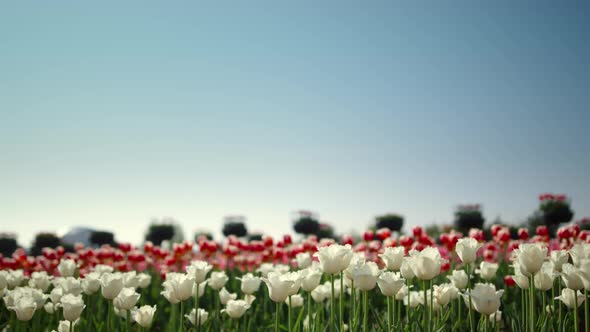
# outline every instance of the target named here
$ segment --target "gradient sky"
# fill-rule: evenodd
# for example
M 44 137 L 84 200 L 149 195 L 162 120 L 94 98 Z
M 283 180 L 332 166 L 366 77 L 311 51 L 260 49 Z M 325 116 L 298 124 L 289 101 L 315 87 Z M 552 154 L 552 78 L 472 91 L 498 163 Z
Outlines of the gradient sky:
M 363 229 L 377 213 L 398 212 L 406 216 L 407 225 L 450 222 L 456 203 L 482 203 L 488 220 L 498 217 L 519 223 L 537 207 L 537 194 L 546 191 L 571 194 L 576 219 L 590 215 L 590 34 L 590 7 L 587 2 L 519 1 L 428 3 L 384 1 L 241 1 L 237 2 L 159 1 L 3 1 L 0 8 L 0 231 L 17 232 L 20 242 L 28 245 L 37 231 L 58 231 L 74 225 L 89 225 L 114 231 L 118 240 L 140 242 L 150 218 L 170 216 L 180 220 L 187 235 L 200 228 L 219 232 L 224 214 L 247 215 L 249 228 L 277 235 L 291 231 L 290 212 L 303 208 L 316 211 L 339 232 Z

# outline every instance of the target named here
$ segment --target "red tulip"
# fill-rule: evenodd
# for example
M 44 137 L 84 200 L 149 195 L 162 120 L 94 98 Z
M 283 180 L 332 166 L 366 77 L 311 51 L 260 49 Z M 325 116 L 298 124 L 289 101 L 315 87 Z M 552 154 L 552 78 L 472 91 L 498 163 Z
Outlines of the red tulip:
M 363 239 L 365 242 L 369 242 L 373 240 L 374 239 L 374 235 L 373 231 L 369 230 L 368 230 L 363 233 Z
M 413 236 L 417 238 L 421 236 L 423 232 L 423 230 L 421 226 L 414 226 L 412 229 Z
M 529 239 L 529 234 L 528 229 L 524 228 L 520 228 L 519 230 L 518 228 L 518 236 L 521 240 L 525 241 Z
M 507 275 L 504 277 L 504 281 L 505 283 L 508 287 L 512 287 L 516 285 L 516 283 L 512 276 L 511 275 Z

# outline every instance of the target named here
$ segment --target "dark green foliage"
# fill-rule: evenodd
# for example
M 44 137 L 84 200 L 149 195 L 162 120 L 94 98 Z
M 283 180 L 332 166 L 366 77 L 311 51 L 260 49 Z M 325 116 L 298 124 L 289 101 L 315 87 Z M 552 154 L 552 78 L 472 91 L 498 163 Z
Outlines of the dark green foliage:
M 332 239 L 336 239 L 336 236 L 334 230 L 332 226 L 328 224 L 320 224 L 319 230 L 316 235 L 317 235 L 318 239 L 325 239 L 323 238 Z
M 155 245 L 160 245 L 165 240 L 171 240 L 175 233 L 173 224 L 151 224 L 149 228 L 148 232 L 145 238 L 146 241 L 151 241 Z
M 386 214 L 384 215 L 378 216 L 375 218 L 376 224 L 376 229 L 384 228 L 388 228 L 389 230 L 394 231 L 401 232 L 404 222 L 403 216 L 396 214 Z
M 262 236 L 264 236 L 260 233 L 252 233 L 254 234 L 249 234 L 247 238 L 248 238 L 248 241 L 262 241 Z
M 455 213 L 455 229 L 460 232 L 464 234 L 468 234 L 470 229 L 475 228 L 479 229 L 483 229 L 483 227 L 485 220 L 478 206 L 460 206 Z
M 247 229 L 244 222 L 233 222 L 229 221 L 231 222 L 225 222 L 223 227 L 222 232 L 226 237 L 230 235 L 234 235 L 238 237 L 243 237 L 247 235 Z
M 102 231 L 93 231 L 90 236 L 90 242 L 96 245 L 101 246 L 105 244 L 113 245 L 115 243 L 114 240 L 114 235 L 112 232 Z
M 299 234 L 308 235 L 317 235 L 320 230 L 320 225 L 318 221 L 312 217 L 308 216 L 302 216 L 294 222 L 294 231 Z
M 212 233 L 205 231 L 198 231 L 197 233 L 196 231 L 194 238 L 196 243 L 201 236 L 204 236 L 208 241 L 213 240 L 213 236 Z
M 13 237 L 0 237 L 0 253 L 4 256 L 11 256 L 14 251 L 18 248 L 18 244 L 15 238 Z
M 60 245 L 61 245 L 61 241 L 59 237 L 52 233 L 40 233 L 36 235 L 36 236 L 32 246 L 30 254 L 34 256 L 40 256 L 43 248 L 50 248 L 54 249 Z

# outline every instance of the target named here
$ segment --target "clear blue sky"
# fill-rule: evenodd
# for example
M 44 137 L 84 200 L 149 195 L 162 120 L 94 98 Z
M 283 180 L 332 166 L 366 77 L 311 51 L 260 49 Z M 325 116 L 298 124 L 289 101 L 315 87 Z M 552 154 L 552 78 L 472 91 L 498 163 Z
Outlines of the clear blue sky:
M 19 233 L 19 240 L 27 245 L 35 232 L 85 224 L 116 231 L 118 239 L 139 242 L 150 217 L 173 216 L 181 221 L 187 234 L 201 228 L 219 232 L 224 214 L 246 214 L 251 230 L 261 230 L 275 235 L 291 231 L 290 212 L 302 208 L 316 211 L 340 232 L 364 228 L 377 213 L 398 212 L 406 216 L 409 225 L 449 222 L 457 203 L 482 203 L 488 220 L 500 216 L 511 223 L 521 221 L 535 209 L 537 193 L 548 191 L 571 194 L 577 218 L 590 215 L 590 108 L 590 6 L 585 2 L 521 1 L 426 3 L 383 1 L 241 1 L 235 2 L 163 1 L 5 1 L 0 6 L 0 230 Z

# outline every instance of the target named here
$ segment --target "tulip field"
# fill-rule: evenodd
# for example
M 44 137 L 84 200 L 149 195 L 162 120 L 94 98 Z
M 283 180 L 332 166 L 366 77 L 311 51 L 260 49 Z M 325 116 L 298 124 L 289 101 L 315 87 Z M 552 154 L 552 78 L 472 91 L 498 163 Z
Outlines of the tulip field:
M 398 235 L 386 229 L 365 232 L 362 239 L 355 242 L 349 235 L 337 241 L 307 237 L 295 242 L 287 235 L 280 239 L 265 237 L 260 241 L 246 241 L 230 236 L 220 243 L 201 238 L 196 242 L 179 243 L 168 249 L 146 243 L 139 248 L 126 244 L 93 248 L 77 245 L 74 252 L 66 252 L 61 248 L 45 248 L 39 257 L 27 256 L 22 249 L 0 260 L 0 331 L 353 331 L 590 331 L 587 296 L 590 285 L 590 234 L 574 224 L 561 228 L 552 239 L 545 225 L 538 227 L 534 235 L 523 229 L 511 237 L 509 227 L 493 225 L 487 239 L 483 230 L 473 229 L 466 235 L 453 231 L 441 234 L 437 239 L 430 237 L 419 227 L 415 227 L 410 235 Z

